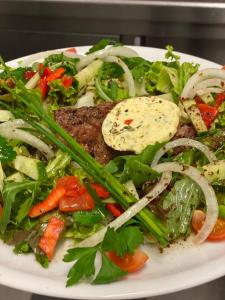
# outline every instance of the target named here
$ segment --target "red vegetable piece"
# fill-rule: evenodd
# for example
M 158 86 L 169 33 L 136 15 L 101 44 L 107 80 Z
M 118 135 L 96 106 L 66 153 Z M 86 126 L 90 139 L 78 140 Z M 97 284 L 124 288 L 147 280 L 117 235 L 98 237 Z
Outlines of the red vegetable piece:
M 65 71 L 65 69 L 63 68 L 59 68 L 54 71 L 48 76 L 46 78 L 47 83 L 49 83 L 57 79 L 60 79 Z
M 39 246 L 44 253 L 45 253 L 49 260 L 50 261 L 52 260 L 56 246 L 57 243 L 59 239 L 60 235 L 64 228 L 64 221 L 61 220 L 61 219 L 54 217 L 52 217 L 49 222 L 42 236 L 39 241 Z
M 65 188 L 66 190 L 65 196 L 77 196 L 80 192 L 81 186 L 80 182 L 78 178 L 74 176 L 65 176 L 61 178 L 57 181 L 57 182 L 56 186 L 58 187 L 60 186 Z
M 218 108 L 219 108 L 221 104 L 222 104 L 225 99 L 225 92 L 223 92 L 216 95 L 215 103 L 215 107 Z
M 91 196 L 90 196 L 88 192 L 87 192 L 71 197 L 66 196 L 61 198 L 59 202 L 59 207 L 62 212 L 84 211 L 88 211 L 93 209 L 95 205 L 95 203 Z
M 107 203 L 106 206 L 107 210 L 115 217 L 119 217 L 124 211 L 120 205 L 116 203 Z
M 39 87 L 41 92 L 42 98 L 43 99 L 45 99 L 47 95 L 49 87 L 48 86 L 46 80 L 46 78 L 41 78 L 39 81 Z
M 52 73 L 51 69 L 49 67 L 45 67 L 43 72 L 42 77 L 47 77 L 51 75 Z
M 3 211 L 3 209 L 1 203 L 0 204 L 0 217 L 2 215 Z
M 26 70 L 28 71 L 25 71 L 24 76 L 25 80 L 29 81 L 35 74 L 35 72 L 30 70 Z
M 124 122 L 124 124 L 129 125 L 133 122 L 133 119 L 126 119 Z
M 107 199 L 110 195 L 110 194 L 104 187 L 97 183 L 92 183 L 91 186 L 94 190 L 95 189 L 96 192 L 99 197 L 103 199 Z
M 38 66 L 38 71 L 39 73 L 42 72 L 42 71 L 44 67 L 43 63 L 39 63 Z
M 43 201 L 39 203 L 32 208 L 31 209 L 29 213 L 29 217 L 34 218 L 39 216 L 54 209 L 58 207 L 59 203 L 59 200 L 65 195 L 66 191 L 65 187 L 59 186 L 52 190 L 47 198 Z
M 215 107 L 209 105 L 205 103 L 200 103 L 196 102 L 196 104 L 201 114 L 203 120 L 207 128 L 210 128 L 211 125 L 217 116 L 218 114 L 218 109 Z
M 64 75 L 62 79 L 62 83 L 65 88 L 68 88 L 72 86 L 73 82 L 73 77 L 72 76 L 68 76 Z
M 76 48 L 72 47 L 74 48 L 70 48 L 66 50 L 66 52 L 77 53 Z

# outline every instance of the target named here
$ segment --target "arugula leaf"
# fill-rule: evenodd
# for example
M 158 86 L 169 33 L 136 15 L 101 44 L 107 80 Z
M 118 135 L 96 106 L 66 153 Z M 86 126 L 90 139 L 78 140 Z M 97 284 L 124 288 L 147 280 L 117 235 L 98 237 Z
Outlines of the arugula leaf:
M 129 226 L 127 227 L 123 227 L 120 229 L 116 231 L 114 229 L 110 228 L 108 229 L 101 247 L 103 251 L 114 251 L 117 255 L 122 257 L 127 253 L 134 254 L 135 249 L 141 244 L 142 244 L 144 240 L 144 236 L 143 234 L 137 226 Z
M 15 159 L 16 156 L 16 152 L 14 151 L 12 146 L 8 143 L 6 139 L 0 136 L 0 162 L 4 163 L 9 162 Z
M 24 254 L 32 252 L 32 250 L 28 242 L 26 241 L 24 241 L 18 244 L 14 247 L 13 252 L 16 254 Z
M 103 217 L 101 212 L 98 212 L 100 211 L 95 209 L 91 211 L 79 211 L 73 214 L 74 221 L 82 225 L 91 225 L 99 222 L 103 220 Z
M 78 247 L 79 250 L 74 254 L 73 252 L 73 257 L 77 260 L 70 270 L 67 277 L 68 277 L 67 283 L 66 285 L 67 287 L 77 283 L 78 282 L 83 278 L 88 278 L 93 275 L 94 275 L 95 270 L 95 266 L 94 264 L 97 251 L 97 250 L 96 246 L 92 248 L 85 248 L 85 249 L 86 250 L 82 252 Z M 84 249 L 81 248 L 83 251 Z
M 108 62 L 104 62 L 98 73 L 98 76 L 100 80 L 112 79 L 113 78 L 120 78 L 124 73 L 123 69 L 117 64 L 115 63 Z
M 98 274 L 93 282 L 93 283 L 98 284 L 103 284 L 113 282 L 128 274 L 128 273 L 124 271 L 121 269 L 116 265 L 103 253 L 102 254 L 102 265 Z
M 15 222 L 21 223 L 25 218 L 28 214 L 29 210 L 30 210 L 32 205 L 34 201 L 34 198 L 32 197 L 28 197 L 22 204 L 19 209 L 18 213 L 15 219 L 17 221 Z
M 53 81 L 49 84 L 50 89 L 48 94 L 52 101 L 54 100 L 58 103 L 59 99 L 64 102 L 67 102 L 72 104 L 76 101 L 75 97 L 77 93 L 77 90 L 73 85 L 69 87 L 68 88 L 64 86 L 61 79 L 57 79 Z
M 103 49 L 107 46 L 109 45 L 113 45 L 116 46 L 121 45 L 121 44 L 113 40 L 109 39 L 103 39 L 101 40 L 96 44 L 90 48 L 88 52 L 85 53 L 86 55 Z
M 37 185 L 37 182 L 33 182 L 26 180 L 28 181 L 18 182 L 20 183 L 14 182 L 7 182 L 4 186 L 2 196 L 4 204 L 4 208 L 2 216 L 0 218 L 0 233 L 4 233 L 10 220 L 12 206 L 16 199 L 17 194 L 25 190 L 31 190 L 31 191 L 35 189 Z
M 189 178 L 185 177 L 184 179 L 179 180 L 175 182 L 174 186 L 170 192 L 166 196 L 163 201 L 163 209 L 169 210 L 167 217 L 167 227 L 169 231 L 170 239 L 175 240 L 182 236 L 187 236 L 189 232 L 190 228 L 190 224 L 192 216 L 193 211 L 199 206 L 200 201 L 203 197 L 202 193 L 199 187 Z
M 36 253 L 35 256 L 37 262 L 44 268 L 48 268 L 49 264 L 49 261 L 47 257 L 44 253 Z
M 71 161 L 71 157 L 66 153 L 60 150 L 58 150 L 54 159 L 50 161 L 46 167 L 46 171 L 48 179 L 49 178 L 60 177 L 64 176 L 65 172 L 65 168 L 69 165 Z

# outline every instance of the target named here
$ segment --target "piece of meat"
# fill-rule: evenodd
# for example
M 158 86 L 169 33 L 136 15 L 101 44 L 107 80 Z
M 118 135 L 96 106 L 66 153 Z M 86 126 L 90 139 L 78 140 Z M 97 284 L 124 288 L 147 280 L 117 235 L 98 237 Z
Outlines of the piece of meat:
M 174 140 L 181 138 L 186 138 L 195 139 L 196 135 L 197 135 L 195 130 L 193 126 L 191 125 L 183 124 L 179 124 L 177 131 L 173 139 Z M 176 155 L 183 151 L 184 149 L 184 147 L 177 147 L 173 149 L 174 156 L 175 155 Z
M 98 161 L 103 164 L 105 164 L 115 157 L 117 152 L 111 148 L 107 146 L 104 141 L 101 129 L 103 121 L 108 113 L 109 113 L 116 104 L 115 102 L 107 102 L 109 103 L 100 104 L 93 107 L 82 107 L 77 109 L 69 108 L 62 108 L 55 112 L 55 118 L 58 123 L 62 127 L 68 132 L 76 139 L 78 143 L 82 145 L 86 151 L 87 151 Z

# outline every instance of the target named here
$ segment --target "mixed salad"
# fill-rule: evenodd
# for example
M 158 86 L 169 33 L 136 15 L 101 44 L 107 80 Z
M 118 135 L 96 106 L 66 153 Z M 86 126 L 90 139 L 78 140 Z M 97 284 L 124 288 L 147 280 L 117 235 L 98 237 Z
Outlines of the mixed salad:
M 1 58 L 0 89 L 0 238 L 6 243 L 14 246 L 13 251 L 17 254 L 33 253 L 40 264 L 46 268 L 53 259 L 60 240 L 70 239 L 75 244 L 64 256 L 64 262 L 74 262 L 68 274 L 67 286 L 73 285 L 84 279 L 96 284 L 108 283 L 123 278 L 126 274 L 138 271 L 148 262 L 148 255 L 142 251 L 141 244 L 148 243 L 162 249 L 192 235 L 195 244 L 207 241 L 219 241 L 225 238 L 225 68 L 200 69 L 198 64 L 182 62 L 168 45 L 164 61 L 149 61 L 141 57 L 133 49 L 109 40 L 103 40 L 91 47 L 85 55 L 77 53 L 76 48 L 43 52 L 20 61 L 17 68 L 8 67 Z M 102 258 L 99 270 L 94 269 L 97 256 Z

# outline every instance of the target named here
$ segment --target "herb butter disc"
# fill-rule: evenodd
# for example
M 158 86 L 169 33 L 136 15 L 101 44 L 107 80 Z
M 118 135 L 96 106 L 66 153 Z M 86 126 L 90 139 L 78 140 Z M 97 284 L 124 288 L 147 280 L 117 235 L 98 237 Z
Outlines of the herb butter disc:
M 180 114 L 180 110 L 177 105 L 172 102 L 156 97 L 139 97 L 135 98 L 129 99 L 120 102 L 108 113 L 102 125 L 102 134 L 107 145 L 118 151 L 132 151 L 139 154 L 147 145 L 155 144 L 157 142 L 165 142 L 171 139 L 176 133 L 179 122 Z

